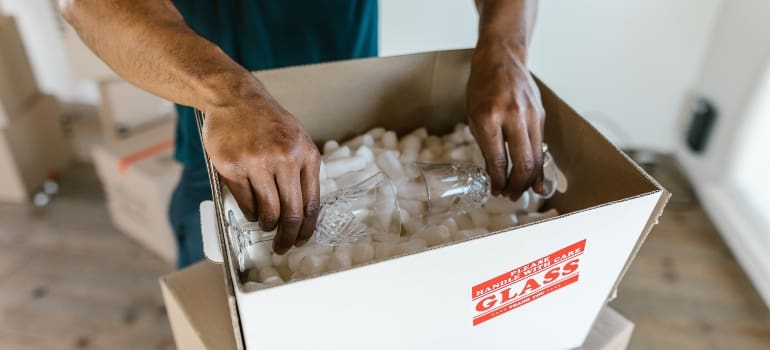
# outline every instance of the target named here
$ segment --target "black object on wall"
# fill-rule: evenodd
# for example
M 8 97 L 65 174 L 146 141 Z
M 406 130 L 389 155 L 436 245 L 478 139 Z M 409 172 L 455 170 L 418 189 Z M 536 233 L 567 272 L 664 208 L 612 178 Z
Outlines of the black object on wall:
M 705 150 L 711 135 L 713 127 L 716 121 L 718 113 L 713 103 L 708 99 L 701 97 L 695 103 L 692 112 L 692 119 L 689 127 L 687 131 L 687 135 L 686 142 L 691 151 L 697 153 L 701 153 Z

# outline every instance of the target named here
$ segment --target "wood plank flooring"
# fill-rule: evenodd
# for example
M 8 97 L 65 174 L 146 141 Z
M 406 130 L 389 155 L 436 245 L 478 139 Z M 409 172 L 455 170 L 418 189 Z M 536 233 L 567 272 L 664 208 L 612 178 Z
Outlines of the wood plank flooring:
M 159 276 L 172 271 L 171 267 L 119 233 L 110 223 L 98 181 L 91 166 L 75 166 L 64 175 L 61 193 L 48 208 L 37 210 L 15 205 L 0 205 L 0 349 L 173 349 L 174 345 L 157 281 Z M 753 289 L 671 160 L 666 157 L 650 170 L 674 195 L 663 217 L 650 236 L 627 275 L 612 306 L 637 324 L 630 349 L 770 349 L 770 313 Z
M 674 194 L 659 224 L 654 228 L 619 288 L 618 297 L 611 305 L 636 324 L 630 347 L 631 350 L 663 349 L 720 349 L 731 350 L 770 349 L 770 313 L 699 204 L 692 190 L 670 158 L 664 158 L 648 171 Z

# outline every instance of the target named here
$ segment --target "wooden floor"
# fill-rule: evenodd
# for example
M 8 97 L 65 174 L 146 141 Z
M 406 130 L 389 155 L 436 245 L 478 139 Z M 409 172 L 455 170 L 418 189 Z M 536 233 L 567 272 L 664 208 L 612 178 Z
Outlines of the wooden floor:
M 671 159 L 662 159 L 658 165 L 648 170 L 673 196 L 657 226 L 652 231 L 619 288 L 618 297 L 611 305 L 636 324 L 630 348 L 634 350 L 663 349 L 720 349 L 731 350 L 770 349 L 770 313 L 699 204 L 692 190 Z
M 63 180 L 62 192 L 48 208 L 38 211 L 14 205 L 0 205 L 0 349 L 170 349 L 174 347 L 157 281 L 158 277 L 173 268 L 117 232 L 110 224 L 96 177 L 91 167 L 79 166 L 68 172 Z M 674 195 L 659 225 L 653 231 L 619 289 L 619 297 L 611 305 L 636 324 L 631 349 L 770 349 L 770 314 L 735 261 L 670 160 L 665 160 L 651 171 Z

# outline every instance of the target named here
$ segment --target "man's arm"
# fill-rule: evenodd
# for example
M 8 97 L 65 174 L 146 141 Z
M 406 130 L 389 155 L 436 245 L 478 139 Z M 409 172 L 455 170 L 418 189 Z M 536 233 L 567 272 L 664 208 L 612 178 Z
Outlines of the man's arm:
M 492 194 L 501 194 L 516 199 L 531 186 L 538 192 L 543 193 L 543 162 L 542 139 L 545 116 L 538 89 L 527 68 L 527 54 L 533 31 L 537 12 L 537 0 L 475 0 L 479 15 L 479 32 L 477 45 L 473 56 L 471 74 L 468 82 L 467 103 L 470 129 L 482 149 L 492 184 Z M 505 142 L 507 142 L 512 167 L 509 175 Z
M 122 77 L 142 88 L 177 103 L 198 108 L 207 115 L 203 131 L 203 140 L 212 161 L 247 218 L 259 221 L 262 230 L 271 231 L 278 225 L 278 233 L 273 249 L 282 254 L 293 245 L 302 245 L 308 241 L 314 229 L 319 205 L 318 173 L 320 164 L 319 152 L 296 119 L 275 102 L 258 80 L 230 58 L 217 46 L 201 37 L 186 25 L 181 15 L 169 0 L 59 0 L 62 12 L 88 46 Z

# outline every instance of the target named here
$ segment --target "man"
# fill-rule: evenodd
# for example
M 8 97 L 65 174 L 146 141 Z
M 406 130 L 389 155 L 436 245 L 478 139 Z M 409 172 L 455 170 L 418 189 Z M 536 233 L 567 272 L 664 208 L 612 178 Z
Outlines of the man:
M 279 229 L 272 248 L 281 255 L 294 246 L 303 246 L 312 236 L 319 209 L 319 152 L 298 121 L 275 101 L 257 79 L 249 71 L 283 66 L 373 56 L 377 54 L 377 0 L 61 0 L 62 12 L 88 46 L 121 76 L 140 87 L 179 104 L 176 157 L 184 166 L 183 175 L 172 199 L 170 215 L 180 246 L 180 268 L 201 259 L 202 253 L 197 204 L 211 197 L 203 157 L 191 106 L 207 114 L 202 140 L 214 165 L 248 219 L 258 221 L 263 230 Z M 539 92 L 527 68 L 527 51 L 535 21 L 536 0 L 475 0 L 480 20 L 477 46 L 473 56 L 471 73 L 467 86 L 467 109 L 471 131 L 481 147 L 492 182 L 492 193 L 516 199 L 531 186 L 542 193 L 542 137 L 544 118 Z M 505 141 L 513 163 L 509 174 Z

